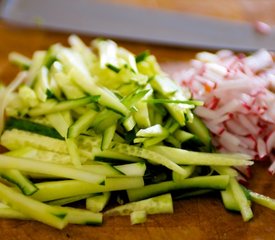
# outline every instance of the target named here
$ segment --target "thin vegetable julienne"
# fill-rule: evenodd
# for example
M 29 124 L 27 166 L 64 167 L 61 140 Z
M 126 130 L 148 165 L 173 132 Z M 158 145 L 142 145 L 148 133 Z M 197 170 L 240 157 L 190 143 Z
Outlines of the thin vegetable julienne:
M 178 197 L 187 196 L 183 189 L 190 189 L 189 196 L 209 192 L 209 188 L 216 191 L 224 190 L 236 176 L 229 170 L 231 166 L 250 166 L 252 163 L 246 155 L 234 154 L 212 154 L 211 136 L 207 128 L 194 113 L 194 109 L 203 102 L 192 99 L 189 90 L 181 88 L 162 71 L 154 56 L 146 52 L 136 56 L 110 40 L 96 39 L 88 46 L 75 35 L 69 37 L 69 47 L 54 43 L 47 51 L 36 51 L 30 62 L 18 55 L 12 55 L 11 59 L 21 66 L 27 66 L 27 71 L 22 73 L 27 79 L 27 84 L 21 84 L 18 90 L 9 88 L 8 94 L 12 94 L 16 101 L 7 101 L 4 107 L 9 124 L 1 136 L 1 144 L 8 149 L 9 153 L 0 156 L 0 171 L 7 169 L 19 170 L 23 177 L 40 177 L 40 182 L 32 185 L 37 191 L 30 191 L 31 197 L 27 197 L 15 186 L 8 191 L 3 184 L 3 200 L 12 202 L 14 198 L 9 198 L 10 190 L 24 200 L 35 201 L 37 207 L 46 205 L 44 203 L 60 205 L 87 198 L 87 206 L 90 210 L 103 211 L 109 200 L 118 191 L 127 192 L 131 201 L 138 201 L 121 207 L 131 213 L 132 223 L 141 223 L 151 211 L 149 197 L 166 193 L 164 196 L 156 196 L 157 203 L 154 207 L 154 213 L 164 212 L 162 206 L 167 206 L 168 212 L 172 212 L 173 206 L 171 198 L 176 190 Z M 50 209 L 67 214 L 64 221 L 79 224 L 102 224 L 102 213 L 93 213 L 78 209 L 45 206 Z M 0 209 L 0 215 L 12 218 L 27 218 L 36 219 L 58 228 L 65 226 L 64 222 L 53 217 L 53 223 L 40 216 L 26 215 L 29 208 L 23 209 L 21 205 L 17 212 L 11 208 Z M 243 216 L 247 209 L 245 197 L 237 184 L 235 191 Z M 98 204 L 95 208 L 88 204 L 98 200 Z M 202 175 L 207 165 L 209 176 Z M 189 146 L 184 151 L 182 146 Z M 3 120 L 0 125 L 5 125 Z

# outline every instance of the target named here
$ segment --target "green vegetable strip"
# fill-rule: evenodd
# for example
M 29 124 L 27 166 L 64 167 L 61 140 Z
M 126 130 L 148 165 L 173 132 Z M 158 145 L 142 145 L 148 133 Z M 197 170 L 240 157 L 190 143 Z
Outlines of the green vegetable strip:
M 155 103 L 153 104 L 162 103 L 171 103 L 184 104 L 188 104 L 198 106 L 202 106 L 203 104 L 203 102 L 202 101 L 194 100 L 183 100 L 167 99 L 148 99 L 143 101 L 146 101 L 144 102 L 151 103 Z
M 185 166 L 180 166 L 186 171 L 186 175 L 179 174 L 176 172 L 172 172 L 172 178 L 174 182 L 179 182 L 187 178 L 195 171 L 196 167 L 195 165 L 189 165 Z
M 232 177 L 236 177 L 238 176 L 238 172 L 234 169 L 230 167 L 226 166 L 211 166 L 213 170 L 214 170 L 221 175 L 228 175 Z
M 46 118 L 54 128 L 62 137 L 61 139 L 63 139 L 67 137 L 67 133 L 70 125 L 71 124 L 67 122 L 63 114 L 59 112 L 58 113 L 54 113 L 46 115 Z M 67 110 L 67 114 L 70 114 L 69 110 L 68 112 Z M 24 130 L 23 128 L 22 130 Z
M 106 66 L 108 68 L 116 73 L 119 73 L 120 69 L 113 65 L 109 63 L 107 63 Z
M 173 195 L 173 199 L 176 200 L 187 198 L 194 197 L 194 196 L 198 196 L 206 194 L 212 193 L 216 190 L 214 189 L 200 189 L 196 190 L 193 190 L 185 192 L 183 192 L 180 194 Z
M 149 150 L 158 153 L 159 155 L 163 155 L 164 157 L 168 157 L 174 162 L 181 165 L 207 165 L 212 166 L 210 165 L 227 166 L 232 166 L 243 165 L 248 166 L 253 164 L 253 162 L 245 159 L 240 159 L 239 157 L 235 157 L 235 155 L 214 153 L 208 153 L 188 151 L 183 149 L 174 148 L 165 146 L 152 146 L 147 149 Z
M 31 195 L 38 190 L 36 186 L 26 177 L 19 171 L 16 169 L 7 169 L 5 170 L 0 170 L 0 176 L 5 179 L 11 183 L 16 185 L 25 195 Z
M 177 172 L 180 174 L 186 174 L 185 170 L 175 163 L 162 155 L 152 151 L 134 146 L 132 146 L 125 144 L 115 143 L 115 144 L 112 149 L 113 150 L 114 150 L 121 153 L 126 153 L 132 156 L 139 157 L 146 159 L 156 164 L 159 164 L 164 166 L 172 170 L 173 171 Z
M 86 131 L 90 126 L 94 120 L 96 116 L 97 112 L 93 110 L 88 110 L 88 111 L 78 118 L 74 124 L 69 128 L 68 136 L 72 138 L 74 138 L 78 136 L 82 133 Z
M 252 217 L 253 219 L 253 213 L 250 206 L 249 202 L 244 192 L 239 184 L 236 179 L 235 179 L 231 177 L 230 180 L 229 185 L 232 191 L 234 197 L 239 207 L 244 221 L 249 221 Z
M 105 180 L 105 176 L 100 175 L 81 170 L 76 168 L 58 164 L 39 161 L 21 158 L 18 158 L 1 154 L 0 155 L 0 169 L 16 169 L 29 172 L 47 174 L 67 178 L 76 179 L 84 181 L 91 183 L 102 184 Z
M 11 52 L 8 57 L 10 62 L 20 67 L 21 69 L 26 70 L 30 68 L 32 61 L 27 57 L 17 52 Z
M 63 164 L 70 164 L 72 163 L 71 158 L 69 154 L 63 154 L 51 151 L 42 150 L 27 146 L 27 147 L 20 148 L 15 150 L 12 150 L 8 152 L 4 153 L 5 155 L 12 156 L 20 158 L 25 158 L 32 159 L 37 161 L 41 161 L 54 163 Z M 86 159 L 81 158 L 82 161 L 84 162 Z
M 94 194 L 93 193 L 91 194 L 83 194 L 75 196 L 62 198 L 60 199 L 49 201 L 46 203 L 50 205 L 55 205 L 59 206 L 66 205 L 71 203 L 78 202 L 78 201 L 86 199 L 90 197 L 98 195 L 96 194 L 98 193 Z
M 146 222 L 147 218 L 147 214 L 146 211 L 142 210 L 138 211 L 133 211 L 130 215 L 130 217 L 131 225 L 140 224 Z
M 136 134 L 137 137 L 158 137 L 167 136 L 168 134 L 168 133 L 167 129 L 166 129 L 159 124 L 155 124 L 157 125 L 154 125 L 150 127 L 144 129 L 140 129 Z
M 129 203 L 116 207 L 105 212 L 105 215 L 111 216 L 122 215 L 129 215 L 134 212 L 144 210 L 148 214 L 172 213 L 173 213 L 173 203 L 172 198 L 170 193 L 162 195 L 143 200 Z
M 257 203 L 261 205 L 271 209 L 274 210 L 275 210 L 275 199 L 273 199 L 271 198 L 258 193 L 256 193 L 250 190 L 248 190 L 250 196 L 252 201 Z
M 132 92 L 128 95 L 126 96 L 122 99 L 122 103 L 130 109 L 131 108 L 139 102 L 142 98 L 146 96 L 146 94 L 150 92 L 150 89 L 140 90 L 142 89 L 138 89 Z
M 69 69 L 71 69 L 70 73 L 75 84 L 81 88 L 84 91 L 92 95 L 100 95 L 99 103 L 110 108 L 115 110 L 125 116 L 129 115 L 129 111 L 119 100 L 112 92 L 105 89 L 96 85 L 93 78 L 89 73 L 89 70 L 85 68 L 82 64 L 81 59 L 78 59 L 73 52 L 68 49 L 63 49 L 60 53 L 59 57 L 65 66 Z
M 84 209 L 68 207 L 63 207 L 55 206 L 56 208 L 66 212 L 66 220 L 69 221 L 67 222 L 72 224 L 91 225 L 101 225 L 103 221 L 103 214 L 101 213 L 95 213 L 91 211 Z
M 136 63 L 138 63 L 144 61 L 150 54 L 150 52 L 149 51 L 145 51 L 139 54 L 135 57 Z
M 60 88 L 68 100 L 69 99 L 75 99 L 84 97 L 86 95 L 84 91 L 81 90 L 78 86 L 73 83 L 69 76 L 62 72 L 59 72 L 54 74 L 55 80 L 57 84 Z
M 125 190 L 133 188 L 139 188 L 144 186 L 143 177 L 124 177 L 122 178 L 111 178 L 110 180 L 106 179 L 105 185 L 101 185 L 75 180 L 66 180 L 54 181 L 38 183 L 36 185 L 39 190 L 31 196 L 40 201 L 49 201 L 62 198 L 76 196 L 84 194 L 99 193 L 112 191 Z
M 127 190 L 128 197 L 130 201 L 135 201 L 162 194 L 176 190 L 184 189 L 197 188 L 217 189 L 221 190 L 226 188 L 228 186 L 229 182 L 229 176 L 225 175 L 220 175 L 216 176 L 202 176 L 194 177 L 182 180 L 177 182 L 171 181 L 166 181 L 159 183 L 155 184 L 147 185 L 141 188 L 139 188 L 131 189 Z
M 111 166 L 108 164 L 101 164 L 97 162 L 95 163 L 94 164 L 92 160 L 91 162 L 89 162 L 92 164 L 86 164 L 81 166 L 81 170 L 82 169 L 86 171 L 89 171 L 93 173 L 106 175 L 108 177 L 120 177 L 124 175 L 114 167 L 116 166 Z M 129 164 L 125 164 L 123 166 L 127 165 Z
M 139 162 L 143 159 L 137 158 L 139 157 L 130 156 L 125 153 L 119 153 L 115 151 L 109 150 L 106 150 L 102 151 L 95 153 L 95 160 L 99 160 L 98 161 L 102 160 L 102 161 L 106 160 L 110 160 L 110 162 L 115 161 L 122 161 L 119 163 L 128 162 Z
M 117 127 L 116 123 L 111 126 L 105 129 L 105 131 L 103 133 L 101 148 L 103 151 L 109 148 L 113 139 Z
M 73 224 L 90 225 L 101 225 L 103 221 L 103 214 L 101 213 L 96 213 L 83 209 L 74 208 L 70 207 L 64 207 L 54 206 L 55 209 L 65 213 L 66 215 L 64 222 Z M 20 212 L 11 208 L 8 206 L 3 206 L 5 207 L 0 207 L 0 218 L 16 219 L 25 220 L 29 220 L 33 219 L 38 220 L 36 217 L 36 219 L 26 214 Z M 53 225 L 53 227 L 59 228 L 61 227 L 57 226 Z M 46 223 L 45 220 L 44 223 Z M 62 225 L 61 228 L 63 228 Z
M 43 102 L 45 102 L 47 99 L 47 90 L 49 90 L 49 72 L 47 68 L 48 67 L 42 66 L 38 73 L 38 75 L 34 84 L 34 90 L 36 94 L 38 99 Z
M 206 126 L 200 118 L 199 118 L 194 114 L 192 114 L 192 121 L 187 121 L 186 125 L 189 132 L 195 135 L 206 147 L 206 151 L 208 152 L 212 152 L 212 147 L 211 136 L 210 132 Z
M 238 211 L 239 213 L 240 209 L 240 208 L 234 196 L 231 188 L 229 187 L 227 188 L 226 189 L 221 191 L 221 195 L 223 203 L 225 208 L 232 211 Z
M 1 207 L 0 210 L 0 218 L 7 219 L 13 219 L 26 220 L 30 220 L 31 218 L 22 213 L 7 206 L 5 207 Z
M 82 56 L 83 60 L 87 66 L 89 69 L 94 62 L 95 62 L 96 58 L 95 54 L 92 51 L 90 47 L 86 46 L 86 44 L 76 35 L 70 35 L 68 39 L 68 41 L 71 46 L 73 50 L 77 52 Z
M 59 211 L 55 208 L 55 207 L 47 205 L 31 198 L 25 196 L 20 193 L 17 192 L 1 183 L 0 184 L 0 199 L 13 207 L 25 215 L 30 217 L 31 218 L 49 225 L 54 227 L 60 229 L 64 228 L 66 226 L 67 222 L 63 217 L 63 219 L 57 216 L 56 215 L 56 214 L 65 216 L 67 212 Z
M 43 150 L 46 154 L 45 161 L 55 161 L 59 163 L 64 162 L 68 163 L 68 159 L 66 156 L 68 153 L 67 145 L 65 141 L 37 134 L 31 133 L 27 131 L 17 130 L 16 128 L 11 130 L 7 130 L 2 134 L 1 139 L 1 144 L 10 150 L 16 150 L 22 148 L 22 149 L 27 148 L 26 153 L 27 157 L 33 158 L 32 152 L 36 150 L 40 157 L 39 161 L 44 158 L 43 154 Z M 85 149 L 78 145 L 79 147 L 78 149 L 82 157 L 85 157 L 91 160 L 92 156 L 91 152 L 94 146 L 100 146 L 99 137 L 93 138 L 88 137 L 88 144 L 85 145 Z M 85 141 L 86 138 L 82 135 L 81 140 Z M 28 151 L 30 155 L 28 157 Z M 23 153 L 24 157 L 24 151 Z
M 40 103 L 39 105 L 34 108 L 33 108 L 27 113 L 31 116 L 38 116 L 46 114 L 64 111 L 72 109 L 77 107 L 84 106 L 88 104 L 93 102 L 97 102 L 100 97 L 98 96 L 87 96 L 89 97 L 85 97 L 77 99 L 72 100 L 68 100 L 61 102 L 52 101 L 48 100 L 48 101 L 44 103 Z
M 72 138 L 66 138 L 66 142 L 71 159 L 72 164 L 77 168 L 81 166 L 81 163 L 79 150 L 77 144 L 76 145 L 76 140 Z
M 91 211 L 94 212 L 99 212 L 103 211 L 103 210 L 109 201 L 111 196 L 111 193 L 109 192 L 103 192 L 105 193 L 94 195 L 96 196 L 91 196 L 87 198 L 86 199 L 86 208 Z

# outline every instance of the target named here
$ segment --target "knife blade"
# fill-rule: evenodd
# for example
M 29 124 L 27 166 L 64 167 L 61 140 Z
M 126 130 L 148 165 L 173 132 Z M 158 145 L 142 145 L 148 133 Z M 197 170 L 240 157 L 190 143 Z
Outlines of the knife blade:
M 101 37 L 108 37 L 133 41 L 176 46 L 178 47 L 216 49 L 228 49 L 246 51 L 253 51 L 262 48 L 270 50 L 275 50 L 275 28 L 272 26 L 270 34 L 266 35 L 260 34 L 255 31 L 251 24 L 243 22 L 221 20 L 216 18 L 206 17 L 166 10 L 154 9 L 118 4 L 102 2 L 98 0 L 10 0 L 4 1 L 0 11 L 0 16 L 5 20 L 10 22 L 33 27 L 37 27 L 74 33 L 92 34 Z

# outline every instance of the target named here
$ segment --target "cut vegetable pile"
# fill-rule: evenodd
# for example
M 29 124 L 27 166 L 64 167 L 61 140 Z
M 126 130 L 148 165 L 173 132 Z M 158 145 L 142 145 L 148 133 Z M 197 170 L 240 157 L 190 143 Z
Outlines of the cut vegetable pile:
M 62 230 L 68 223 L 79 224 L 101 225 L 105 217 L 117 215 L 130 215 L 131 224 L 139 224 L 145 222 L 148 214 L 173 213 L 173 200 L 214 191 L 220 191 L 222 200 L 226 209 L 240 212 L 244 221 L 250 220 L 253 216 L 251 205 L 252 200 L 274 210 L 275 201 L 269 198 L 253 192 L 241 186 L 238 181 L 240 175 L 236 168 L 245 168 L 253 164 L 250 155 L 242 153 L 216 153 L 213 148 L 209 131 L 194 111 L 197 106 L 202 106 L 204 102 L 191 97 L 189 89 L 180 87 L 163 72 L 153 56 L 146 51 L 136 56 L 110 40 L 96 39 L 88 47 L 76 35 L 69 36 L 69 48 L 57 43 L 45 51 L 36 51 L 30 59 L 16 52 L 10 55 L 10 61 L 22 69 L 9 86 L 0 87 L 0 122 L 1 144 L 8 150 L 0 155 L 0 217 L 39 221 Z M 74 202 L 85 201 L 86 205 L 78 209 Z
M 268 158 L 272 161 L 268 171 L 273 174 L 275 173 L 275 156 L 273 152 L 275 145 L 275 113 L 274 109 L 275 101 L 274 87 L 275 81 L 275 67 L 273 54 L 263 49 L 262 49 L 251 55 L 236 54 L 227 50 L 221 50 L 215 54 L 207 52 L 202 52 L 197 54 L 196 59 L 192 61 L 189 67 L 185 69 L 170 70 L 174 79 L 180 82 L 182 86 L 189 88 L 194 98 L 204 101 L 204 105 L 199 107 L 195 110 L 196 114 L 201 117 L 213 135 L 213 143 L 220 152 L 236 152 L 248 154 L 255 160 L 262 160 Z M 244 172 L 247 176 L 250 172 L 244 169 Z

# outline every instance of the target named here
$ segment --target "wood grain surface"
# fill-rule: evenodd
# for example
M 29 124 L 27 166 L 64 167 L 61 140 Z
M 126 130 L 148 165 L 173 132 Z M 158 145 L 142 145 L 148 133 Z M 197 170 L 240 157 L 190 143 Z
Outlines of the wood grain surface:
M 175 202 L 174 209 L 174 214 L 149 216 L 146 224 L 131 226 L 129 217 L 111 217 L 104 220 L 103 226 L 98 227 L 70 225 L 61 231 L 33 221 L 0 220 L 0 240 L 7 240 L 66 240 L 70 239 L 77 240 L 115 239 L 146 240 L 161 239 L 165 240 L 192 239 L 207 239 L 211 240 L 220 239 L 275 239 L 275 212 L 255 204 L 253 206 L 254 217 L 252 221 L 244 223 L 240 215 L 225 210 L 221 202 L 219 194 L 201 196 Z M 141 5 L 151 8 L 163 8 L 176 11 L 180 11 L 203 15 L 207 15 L 239 21 L 252 21 L 261 20 L 271 24 L 275 24 L 275 1 L 271 0 L 156 0 L 135 0 L 131 1 L 121 0 L 112 0 L 124 4 Z M 52 32 L 40 29 L 28 29 L 8 24 L 0 20 L 0 81 L 9 82 L 15 76 L 17 69 L 8 63 L 7 56 L 10 51 L 18 51 L 29 56 L 36 50 L 45 49 L 51 44 L 58 42 L 66 43 L 69 33 Z M 194 56 L 198 50 L 137 43 L 124 41 L 117 41 L 123 46 L 136 53 L 149 49 L 157 58 L 160 62 L 175 61 L 186 61 Z M 266 170 L 268 163 L 258 163 L 252 168 L 253 176 L 249 183 L 249 187 L 258 192 L 275 198 L 275 177 L 269 175 Z M 81 35 L 85 42 L 89 43 L 95 36 Z

